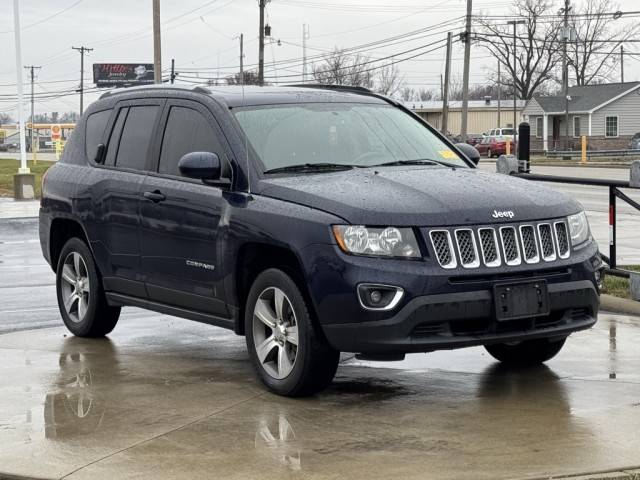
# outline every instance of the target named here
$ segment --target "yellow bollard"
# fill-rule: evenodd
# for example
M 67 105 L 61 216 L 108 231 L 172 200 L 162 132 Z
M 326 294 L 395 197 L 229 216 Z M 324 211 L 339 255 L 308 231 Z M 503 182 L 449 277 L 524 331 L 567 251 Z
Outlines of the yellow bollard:
M 506 155 L 510 155 L 511 148 L 510 140 L 508 139 L 506 139 L 506 149 L 505 151 Z
M 581 155 L 581 163 L 586 164 L 587 162 L 587 137 L 583 135 L 581 138 L 581 150 L 582 148 Z

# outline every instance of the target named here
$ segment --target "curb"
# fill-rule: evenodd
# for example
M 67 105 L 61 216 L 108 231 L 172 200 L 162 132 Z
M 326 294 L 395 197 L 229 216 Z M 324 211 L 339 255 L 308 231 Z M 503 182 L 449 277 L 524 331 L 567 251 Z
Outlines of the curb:
M 615 313 L 620 313 L 629 315 L 640 316 L 640 302 L 628 299 L 621 298 L 606 294 L 601 294 L 600 298 L 600 302 L 601 309 Z M 640 479 L 640 473 L 638 477 Z

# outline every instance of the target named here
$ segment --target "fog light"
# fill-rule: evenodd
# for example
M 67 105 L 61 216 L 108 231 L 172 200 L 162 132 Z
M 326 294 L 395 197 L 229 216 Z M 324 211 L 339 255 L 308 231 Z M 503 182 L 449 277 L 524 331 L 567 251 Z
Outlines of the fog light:
M 400 287 L 387 285 L 371 284 L 360 284 L 357 288 L 357 292 L 360 303 L 363 308 L 367 310 L 375 310 L 386 311 L 395 308 L 401 300 L 404 294 L 404 290 Z
M 372 290 L 370 293 L 370 298 L 372 303 L 374 304 L 378 304 L 381 302 L 382 298 L 382 293 L 378 290 Z

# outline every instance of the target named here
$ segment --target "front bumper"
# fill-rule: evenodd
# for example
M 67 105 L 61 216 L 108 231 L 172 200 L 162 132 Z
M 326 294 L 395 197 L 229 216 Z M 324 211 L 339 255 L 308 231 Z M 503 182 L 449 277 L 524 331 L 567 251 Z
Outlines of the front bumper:
M 545 337 L 564 337 L 576 331 L 587 329 L 595 324 L 599 305 L 598 292 L 591 281 L 584 281 L 549 284 L 551 311 L 549 316 L 526 319 L 501 321 L 495 321 L 492 290 L 485 290 L 421 296 L 413 299 L 392 317 L 384 320 L 342 324 L 328 324 L 322 326 L 330 345 L 339 350 L 366 353 L 411 353 L 526 340 Z
M 369 258 L 344 255 L 336 246 L 311 245 L 300 255 L 307 275 L 306 282 L 317 320 L 330 345 L 339 351 L 362 353 L 401 353 L 420 352 L 549 337 L 564 337 L 573 332 L 591 327 L 596 321 L 599 304 L 595 273 L 602 266 L 596 244 L 592 243 L 566 259 L 550 263 L 488 269 L 465 270 L 461 268 L 446 271 L 430 259 L 414 261 Z M 493 293 L 494 285 L 544 279 L 548 285 L 551 315 L 521 320 L 496 321 Z M 395 309 L 383 312 L 363 310 L 356 293 L 357 286 L 363 283 L 374 283 L 401 287 L 406 293 Z

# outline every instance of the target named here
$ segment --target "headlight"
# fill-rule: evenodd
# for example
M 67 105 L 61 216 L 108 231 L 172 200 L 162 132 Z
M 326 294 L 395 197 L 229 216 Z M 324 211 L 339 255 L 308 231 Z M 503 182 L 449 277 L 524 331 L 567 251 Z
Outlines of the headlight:
M 569 230 L 571 241 L 572 246 L 576 246 L 581 244 L 588 240 L 589 236 L 589 226 L 587 218 L 584 211 L 579 213 L 568 217 Z
M 333 232 L 337 242 L 341 249 L 345 252 L 358 255 L 376 255 L 394 257 L 416 258 L 421 256 L 419 247 L 412 229 L 391 227 L 381 228 L 372 228 L 363 226 L 347 225 L 334 225 Z

